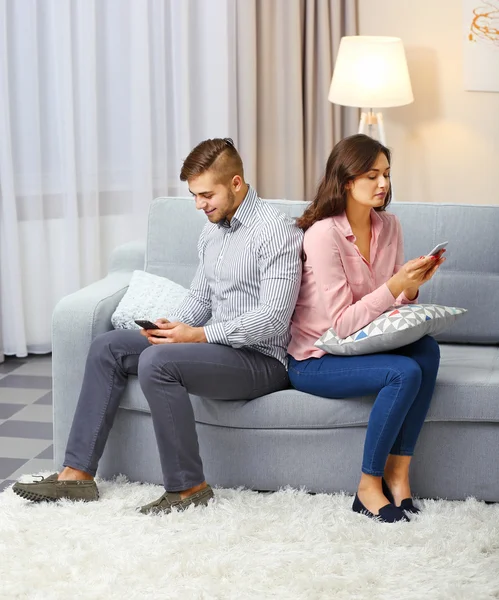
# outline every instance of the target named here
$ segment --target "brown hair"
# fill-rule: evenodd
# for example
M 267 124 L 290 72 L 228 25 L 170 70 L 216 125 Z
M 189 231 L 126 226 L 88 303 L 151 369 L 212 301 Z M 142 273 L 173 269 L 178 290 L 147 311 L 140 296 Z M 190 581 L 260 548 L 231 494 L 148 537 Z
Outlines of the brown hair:
M 184 161 L 181 171 L 180 176 L 181 181 L 186 181 L 196 177 L 208 170 L 214 171 L 218 183 L 222 182 L 227 183 L 237 174 L 244 180 L 244 174 L 242 160 L 231 138 L 215 138 L 206 140 L 198 144 L 190 153 Z
M 297 224 L 304 232 L 317 221 L 341 214 L 345 211 L 347 195 L 346 190 L 346 184 L 371 169 L 380 153 L 384 153 L 390 165 L 391 155 L 390 150 L 376 140 L 364 134 L 357 134 L 343 139 L 335 145 L 328 159 L 324 175 L 319 185 L 314 199 L 300 218 L 297 219 Z M 377 211 L 384 211 L 391 200 L 391 188 L 390 186 L 383 206 L 374 208 Z

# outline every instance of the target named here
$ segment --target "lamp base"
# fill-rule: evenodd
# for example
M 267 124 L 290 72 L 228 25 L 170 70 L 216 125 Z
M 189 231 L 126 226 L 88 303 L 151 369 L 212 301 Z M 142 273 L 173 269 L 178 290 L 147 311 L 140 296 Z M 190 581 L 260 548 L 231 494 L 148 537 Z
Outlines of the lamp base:
M 368 113 L 362 112 L 360 117 L 358 133 L 365 133 L 371 137 L 376 137 L 373 135 L 375 126 L 377 128 L 378 138 L 381 143 L 386 146 L 386 140 L 383 119 L 381 111 L 375 114 L 371 108 Z

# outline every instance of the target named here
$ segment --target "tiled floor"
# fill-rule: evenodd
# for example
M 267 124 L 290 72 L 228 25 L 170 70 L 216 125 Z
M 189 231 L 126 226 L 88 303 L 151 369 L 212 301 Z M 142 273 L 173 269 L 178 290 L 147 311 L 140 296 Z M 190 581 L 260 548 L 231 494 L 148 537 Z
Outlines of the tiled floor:
M 22 474 L 36 473 L 45 470 L 53 470 L 53 449 L 51 355 L 31 355 L 25 359 L 6 357 L 5 363 L 0 363 L 0 492 L 16 480 Z

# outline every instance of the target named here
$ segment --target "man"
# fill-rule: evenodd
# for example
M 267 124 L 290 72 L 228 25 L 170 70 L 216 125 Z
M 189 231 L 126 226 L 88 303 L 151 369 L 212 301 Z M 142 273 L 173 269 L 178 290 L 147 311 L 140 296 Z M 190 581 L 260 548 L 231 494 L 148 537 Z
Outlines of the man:
M 141 508 L 142 513 L 170 512 L 173 507 L 183 510 L 190 505 L 206 505 L 214 493 L 205 480 L 189 393 L 222 400 L 247 400 L 288 387 L 286 352 L 289 336 L 289 326 L 300 286 L 302 233 L 290 219 L 262 201 L 244 179 L 242 161 L 231 139 L 208 139 L 195 147 L 185 160 L 180 175 L 181 181 L 187 181 L 197 209 L 205 211 L 208 221 L 201 234 L 198 245 L 200 263 L 187 296 L 174 315 L 156 321 L 157 330 L 115 330 L 96 337 L 89 351 L 82 387 L 69 438 L 62 472 L 33 483 L 16 483 L 13 488 L 16 494 L 33 501 L 55 500 L 62 497 L 90 501 L 99 497 L 94 478 L 129 375 L 137 375 L 150 409 L 157 441 L 166 491 L 159 499 Z

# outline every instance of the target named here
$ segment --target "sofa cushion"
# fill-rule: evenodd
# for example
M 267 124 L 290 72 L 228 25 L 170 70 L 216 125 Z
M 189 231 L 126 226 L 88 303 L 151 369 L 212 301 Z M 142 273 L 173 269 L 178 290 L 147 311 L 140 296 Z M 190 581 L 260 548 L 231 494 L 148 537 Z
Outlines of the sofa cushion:
M 141 329 L 134 321 L 139 319 L 148 320 L 154 323 L 158 319 L 173 314 L 187 295 L 189 290 L 167 278 L 158 276 L 141 270 L 134 270 L 127 291 L 119 303 L 111 318 L 111 323 L 115 329 Z
M 205 399 L 195 396 L 191 397 L 197 422 L 225 427 L 256 429 L 323 429 L 366 425 L 368 420 L 374 397 L 362 397 L 347 399 L 329 399 L 311 395 L 292 389 L 288 389 L 248 401 L 222 401 Z M 479 347 L 462 345 L 441 344 L 441 362 L 434 397 L 426 421 L 448 421 L 499 422 L 499 348 L 490 346 Z M 149 412 L 148 404 L 135 377 L 131 377 L 121 405 L 125 409 Z
M 335 355 L 362 355 L 388 351 L 413 343 L 427 335 L 435 335 L 451 326 L 457 317 L 467 312 L 466 309 L 430 304 L 411 304 L 400 306 L 393 306 L 364 327 L 345 338 L 340 338 L 332 328 L 327 331 L 313 344 L 327 353 Z

